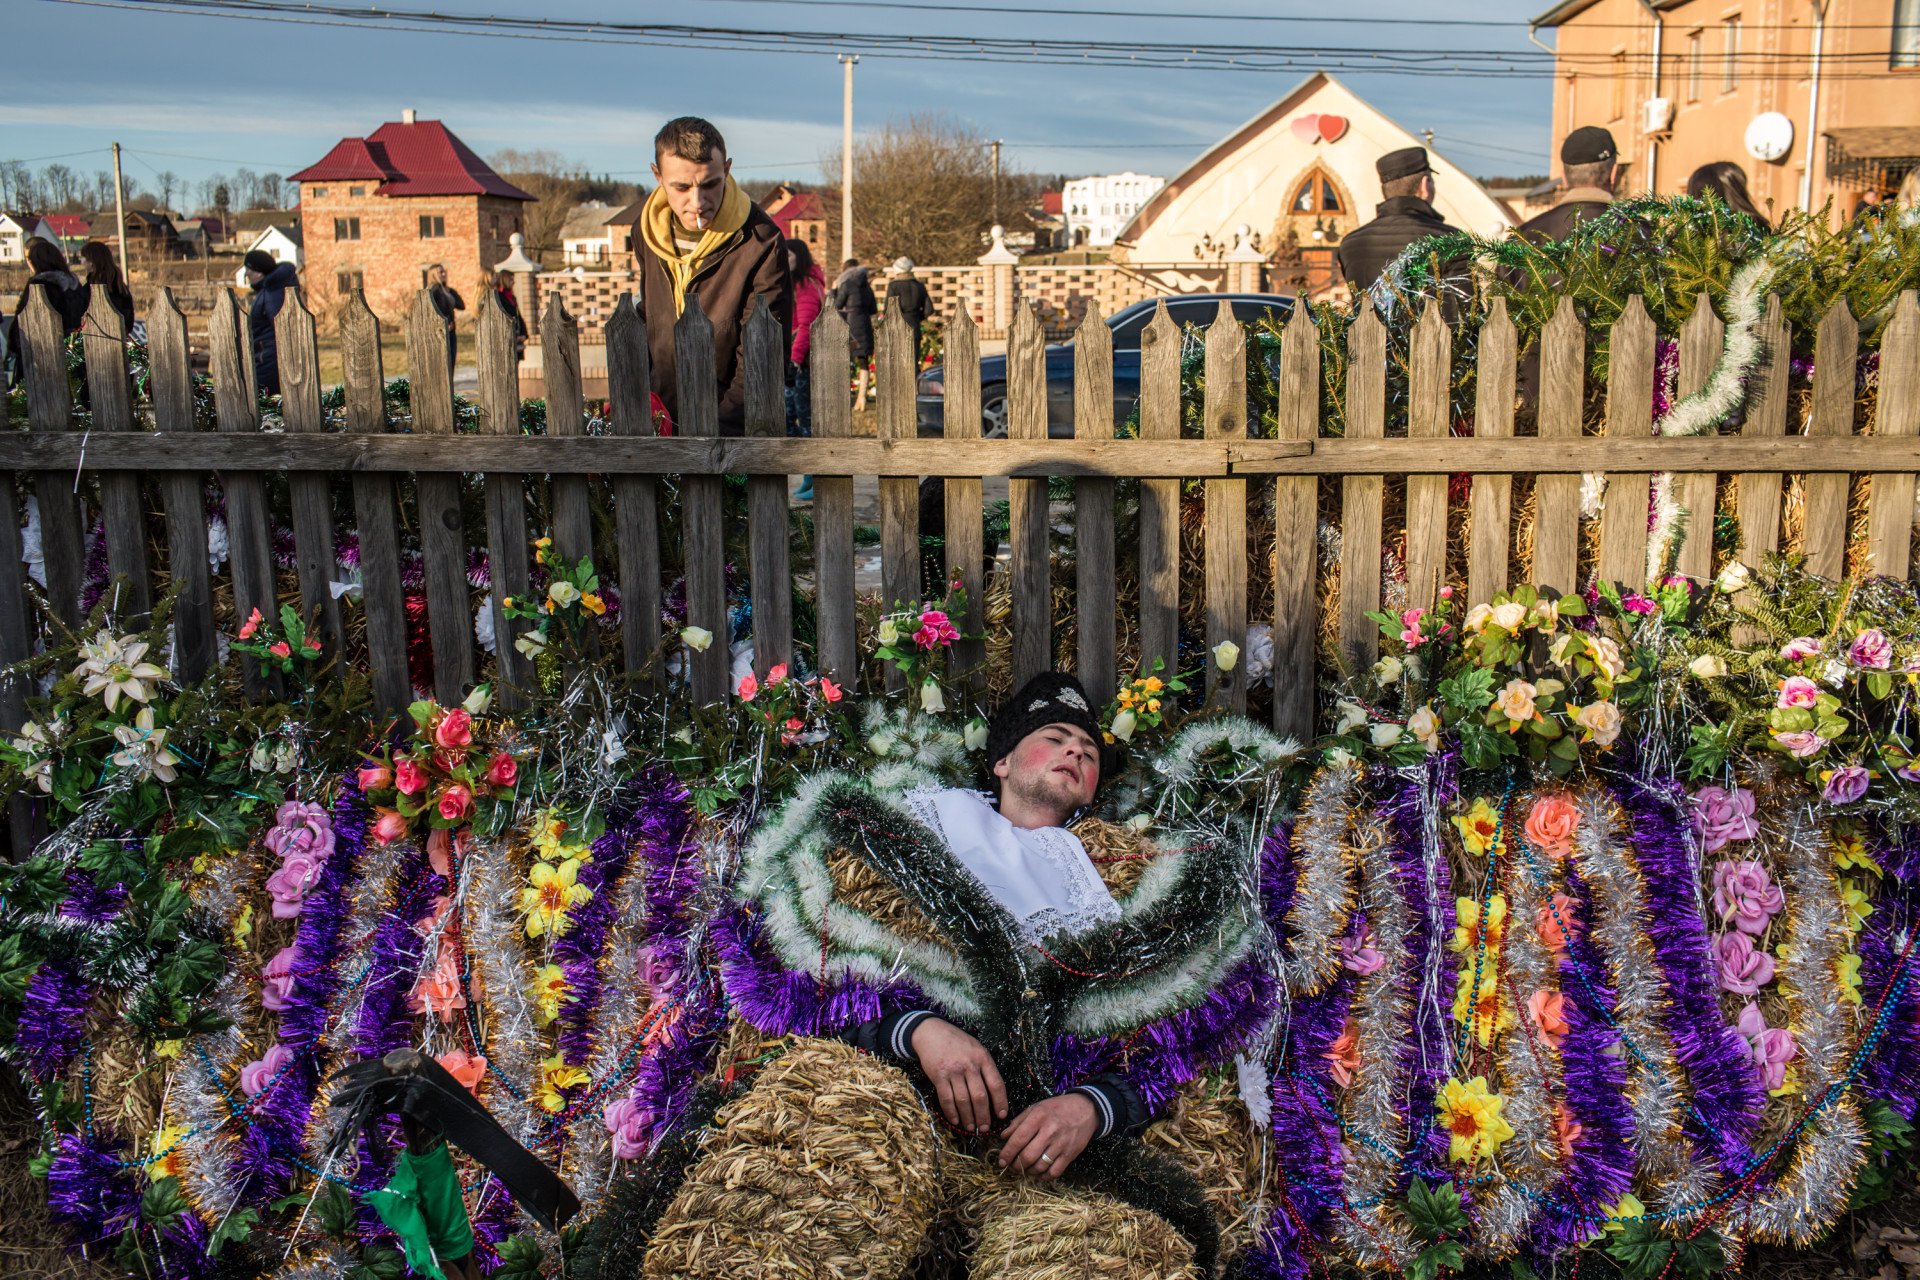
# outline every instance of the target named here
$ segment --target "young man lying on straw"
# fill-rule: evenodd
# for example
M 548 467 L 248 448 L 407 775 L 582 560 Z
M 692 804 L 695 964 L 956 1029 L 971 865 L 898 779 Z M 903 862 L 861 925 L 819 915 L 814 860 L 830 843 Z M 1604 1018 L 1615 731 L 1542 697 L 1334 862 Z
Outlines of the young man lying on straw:
M 702 1090 L 650 1161 L 609 1199 L 581 1263 L 588 1277 L 898 1277 L 951 1273 L 1044 1280 L 1092 1275 L 1174 1277 L 1212 1274 L 1220 1230 L 1199 1180 L 1137 1139 L 1182 1083 L 1228 1060 L 1258 1032 L 1273 996 L 1253 887 L 1258 841 L 1200 829 L 1165 832 L 1161 849 L 1128 827 L 1082 818 L 1114 764 L 1085 691 L 1073 677 L 1048 672 L 1032 679 L 993 718 L 988 741 L 992 792 L 943 787 L 912 765 L 812 779 L 754 840 L 713 940 L 745 1050 L 752 1077 Z

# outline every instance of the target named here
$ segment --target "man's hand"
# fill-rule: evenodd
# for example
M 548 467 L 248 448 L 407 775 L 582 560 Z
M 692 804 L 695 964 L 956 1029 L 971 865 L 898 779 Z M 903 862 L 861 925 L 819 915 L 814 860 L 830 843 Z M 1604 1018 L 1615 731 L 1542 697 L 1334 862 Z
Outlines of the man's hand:
M 1001 1166 L 1051 1181 L 1057 1179 L 1087 1146 L 1098 1129 L 1098 1118 L 1093 1101 L 1083 1093 L 1070 1093 L 1049 1098 L 1028 1108 L 1012 1123 L 998 1159 Z
M 943 1115 L 951 1126 L 967 1133 L 986 1134 L 1007 1117 L 1008 1107 L 1005 1085 L 990 1054 L 980 1042 L 950 1023 L 934 1016 L 923 1020 L 912 1030 L 911 1045 L 923 1073 L 935 1087 Z

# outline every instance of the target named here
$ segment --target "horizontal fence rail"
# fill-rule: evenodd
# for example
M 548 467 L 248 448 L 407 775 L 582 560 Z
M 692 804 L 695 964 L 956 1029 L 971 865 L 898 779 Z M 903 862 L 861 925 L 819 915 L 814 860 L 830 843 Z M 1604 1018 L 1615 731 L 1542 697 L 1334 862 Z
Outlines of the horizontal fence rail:
M 164 581 L 174 593 L 172 665 L 188 680 L 210 669 L 221 621 L 296 602 L 327 638 L 344 635 L 343 609 L 362 613 L 366 668 L 382 706 L 400 709 L 412 695 L 407 634 L 425 608 L 436 695 L 457 700 L 490 660 L 507 707 L 530 676 L 500 603 L 533 581 L 530 539 L 545 533 L 567 559 L 591 554 L 621 601 L 618 662 L 651 675 L 667 640 L 663 606 L 678 580 L 685 622 L 727 636 L 730 598 L 749 597 L 758 672 L 795 654 L 795 591 L 811 608 L 814 662 L 836 678 L 857 677 L 854 477 L 876 477 L 883 605 L 922 597 L 920 479 L 942 478 L 943 572 L 969 592 L 965 632 L 985 633 L 988 595 L 1004 592 L 1008 645 L 966 643 L 970 663 L 1001 652 L 1013 681 L 1065 660 L 1104 701 L 1128 671 L 1192 666 L 1257 623 L 1271 629 L 1271 719 L 1282 732 L 1311 732 L 1316 663 L 1374 661 L 1379 608 L 1421 608 L 1456 581 L 1478 602 L 1520 580 L 1572 589 L 1593 575 L 1639 584 L 1647 570 L 1650 510 L 1666 492 L 1704 532 L 1681 547 L 1680 572 L 1710 576 L 1716 514 L 1738 518 L 1734 553 L 1751 562 L 1791 541 L 1815 572 L 1839 577 L 1857 544 L 1874 572 L 1909 574 L 1920 451 L 1920 306 L 1908 292 L 1882 328 L 1875 388 L 1863 413 L 1856 395 L 1860 327 L 1841 303 L 1818 326 L 1811 386 L 1792 392 L 1784 358 L 1753 370 L 1738 426 L 1721 435 L 1653 436 L 1657 333 L 1637 298 L 1606 334 L 1588 332 L 1564 297 L 1530 357 L 1534 390 L 1516 415 L 1522 358 L 1513 322 L 1497 301 L 1474 336 L 1472 404 L 1455 403 L 1462 336 L 1431 306 L 1391 354 L 1387 327 L 1368 309 L 1330 349 L 1302 306 L 1273 341 L 1258 344 L 1224 304 L 1205 333 L 1180 333 L 1163 308 L 1143 334 L 1134 434 L 1116 439 L 1111 336 L 1096 305 L 1077 329 L 1071 438 L 1049 438 L 1043 322 L 1032 305 L 1015 309 L 1007 340 L 1008 439 L 981 439 L 979 327 L 961 306 L 947 324 L 942 436 L 917 439 L 914 338 L 898 316 L 880 326 L 874 435 L 854 434 L 846 324 L 830 310 L 814 326 L 811 364 L 815 438 L 787 438 L 782 327 L 762 307 L 745 325 L 746 435 L 720 439 L 710 323 L 693 297 L 675 329 L 676 434 L 656 435 L 649 336 L 631 297 L 622 294 L 604 319 L 609 398 L 590 407 L 581 393 L 580 325 L 555 295 L 539 320 L 546 389 L 544 434 L 523 429 L 512 322 L 483 291 L 474 340 L 480 387 L 471 407 L 455 405 L 445 326 L 422 292 L 405 323 L 411 377 L 404 421 L 389 412 L 378 321 L 356 293 L 339 316 L 345 400 L 325 411 L 314 315 L 291 292 L 275 324 L 283 391 L 277 431 L 261 415 L 245 316 L 224 289 L 209 315 L 211 413 L 190 369 L 185 319 L 166 289 L 152 299 L 145 391 L 133 394 L 120 318 L 98 289 L 84 325 L 86 420 L 79 425 L 59 317 L 38 287 L 23 317 L 27 415 L 0 438 L 0 665 L 29 657 L 37 635 L 19 544 L 27 496 L 37 505 L 46 609 L 64 626 L 79 623 L 95 524 L 121 617 L 145 615 Z M 1706 386 L 1725 345 L 1724 329 L 1704 297 L 1678 336 L 1678 395 Z M 815 475 L 810 580 L 794 579 L 795 530 L 784 479 Z M 1007 478 L 1009 562 L 992 567 L 981 481 Z M 692 695 L 709 701 L 728 694 L 727 650 L 684 653 Z M 1248 412 L 1254 348 L 1269 352 L 1276 409 L 1256 436 Z M 1249 665 L 1206 662 L 1209 693 L 1231 709 L 1249 704 Z M 358 589 L 343 601 L 336 562 L 345 511 L 358 541 Z M 226 563 L 210 571 L 209 478 L 224 497 Z M 0 688 L 0 729 L 22 723 L 25 691 L 17 680 Z M 1776 301 L 1760 326 L 1763 348 L 1785 353 L 1788 333 Z M 1183 355 L 1198 358 L 1205 392 L 1183 399 Z M 492 658 L 476 649 L 475 605 L 491 611 Z M 1607 342 L 1606 385 L 1592 385 L 1588 354 Z M 726 476 L 748 476 L 745 503 L 728 498 Z M 1605 476 L 1595 513 L 1582 513 L 1582 494 Z M 744 518 L 746 558 L 728 549 Z M 484 550 L 489 583 L 470 580 Z

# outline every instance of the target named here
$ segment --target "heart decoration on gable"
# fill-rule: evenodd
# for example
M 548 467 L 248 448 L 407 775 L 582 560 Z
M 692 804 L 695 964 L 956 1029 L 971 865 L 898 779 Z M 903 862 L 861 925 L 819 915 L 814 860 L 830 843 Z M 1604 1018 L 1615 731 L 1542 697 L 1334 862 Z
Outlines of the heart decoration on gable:
M 1308 113 L 1294 118 L 1290 123 L 1290 127 L 1295 136 L 1311 143 L 1322 141 L 1334 143 L 1344 136 L 1350 126 L 1346 117 L 1329 114 Z

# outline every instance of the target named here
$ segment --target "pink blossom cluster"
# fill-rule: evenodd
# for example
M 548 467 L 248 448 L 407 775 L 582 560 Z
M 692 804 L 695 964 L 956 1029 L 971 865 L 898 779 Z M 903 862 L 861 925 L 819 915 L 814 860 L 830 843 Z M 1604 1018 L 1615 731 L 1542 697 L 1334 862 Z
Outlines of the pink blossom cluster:
M 276 812 L 276 824 L 265 836 L 265 844 L 282 860 L 265 885 L 272 899 L 271 914 L 276 919 L 296 918 L 301 912 L 306 894 L 317 884 L 334 849 L 334 836 L 330 816 L 322 805 L 289 800 Z
M 1712 872 L 1712 904 L 1720 920 L 1747 934 L 1757 936 L 1765 932 L 1774 916 L 1784 909 L 1784 893 L 1772 880 L 1764 864 L 1753 860 L 1728 859 L 1716 863 Z
M 1752 839 L 1758 834 L 1758 825 L 1754 817 L 1755 800 L 1751 792 L 1736 785 L 1730 788 L 1706 785 L 1693 794 L 1693 828 L 1705 852 L 1716 852 L 1732 841 Z
M 1741 1011 L 1735 1028 L 1749 1045 L 1753 1065 L 1760 1075 L 1765 1088 L 1771 1091 L 1781 1088 L 1785 1081 L 1786 1065 L 1797 1056 L 1797 1044 L 1791 1030 L 1768 1027 L 1756 1004 L 1748 1003 Z
M 603 1120 L 611 1136 L 614 1157 L 619 1160 L 633 1160 L 643 1158 L 647 1153 L 647 1138 L 653 1126 L 653 1117 L 650 1111 L 639 1106 L 632 1096 L 628 1095 L 608 1104 L 603 1111 Z
M 920 614 L 920 624 L 913 637 L 919 647 L 926 649 L 950 645 L 959 638 L 959 633 L 946 612 L 929 609 Z

